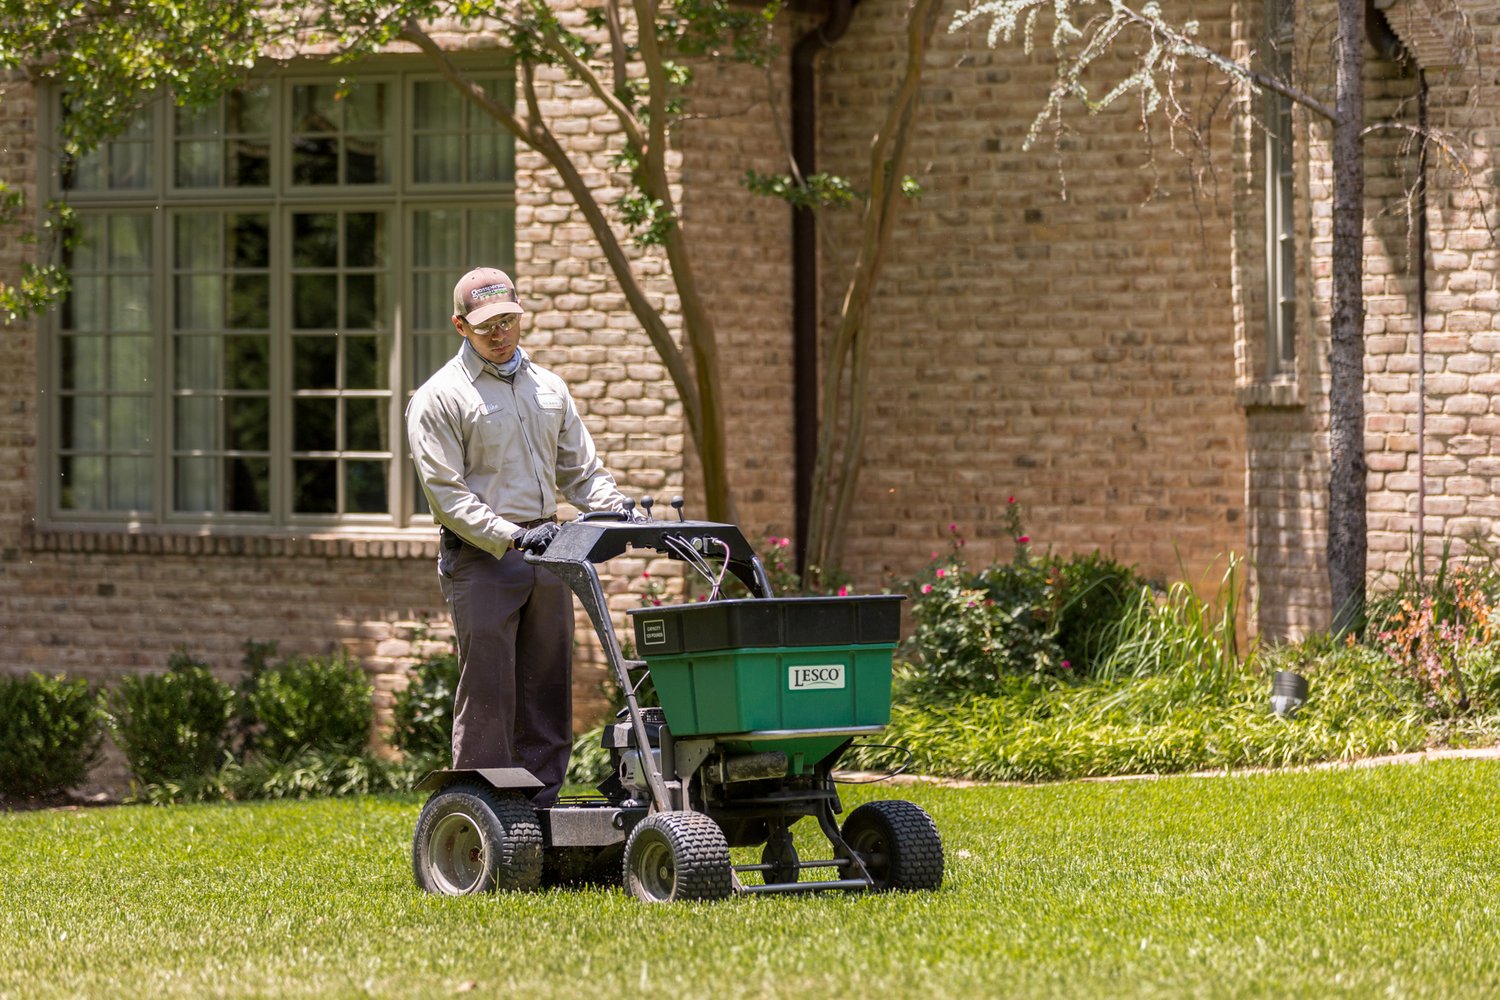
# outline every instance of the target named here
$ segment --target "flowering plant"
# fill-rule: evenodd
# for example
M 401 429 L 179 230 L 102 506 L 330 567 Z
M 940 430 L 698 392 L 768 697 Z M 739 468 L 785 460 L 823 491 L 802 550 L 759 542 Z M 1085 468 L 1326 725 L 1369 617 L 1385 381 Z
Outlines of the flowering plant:
M 1109 655 L 1119 619 L 1147 583 L 1134 571 L 1099 554 L 1066 557 L 1034 554 L 1024 526 L 1021 505 L 1011 496 L 1003 512 L 1005 531 L 1013 544 L 1013 559 L 972 570 L 963 557 L 965 540 L 956 523 L 948 525 L 950 552 L 933 552 L 929 566 L 910 583 L 914 628 L 908 640 L 909 655 L 920 666 L 919 683 L 944 689 L 992 689 L 1003 676 L 1081 677 Z

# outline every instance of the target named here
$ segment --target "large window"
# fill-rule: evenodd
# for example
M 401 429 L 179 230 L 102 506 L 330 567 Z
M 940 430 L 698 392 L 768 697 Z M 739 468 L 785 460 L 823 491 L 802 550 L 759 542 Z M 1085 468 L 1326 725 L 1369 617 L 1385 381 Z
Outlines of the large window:
M 52 473 L 45 502 L 55 520 L 257 527 L 402 527 L 425 513 L 404 450 L 402 411 L 411 391 L 455 351 L 460 342 L 450 323 L 452 282 L 472 265 L 512 266 L 514 237 L 513 144 L 503 130 L 431 74 L 371 72 L 345 92 L 331 76 L 284 76 L 238 91 L 206 111 L 179 110 L 163 99 L 116 140 L 62 169 L 57 182 L 78 213 L 77 242 L 69 257 L 73 291 L 51 319 L 45 373 Z M 510 98 L 509 78 L 495 75 L 478 79 L 502 101 Z

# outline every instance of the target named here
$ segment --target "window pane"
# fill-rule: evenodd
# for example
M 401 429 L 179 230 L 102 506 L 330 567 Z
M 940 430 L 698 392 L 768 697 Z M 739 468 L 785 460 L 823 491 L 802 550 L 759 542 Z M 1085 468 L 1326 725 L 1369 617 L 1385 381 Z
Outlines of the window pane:
M 107 245 L 108 231 L 107 218 L 102 216 L 83 216 L 77 220 L 76 234 L 78 241 L 71 253 L 72 269 L 76 271 L 96 271 L 104 269 L 107 265 Z
M 226 172 L 231 186 L 242 187 L 264 187 L 270 185 L 270 146 L 268 142 L 256 142 L 246 139 L 231 141 L 228 148 Z
M 228 215 L 229 252 L 227 264 L 236 268 L 264 268 L 270 266 L 270 249 L 269 216 L 262 213 L 243 213 Z
M 179 336 L 174 339 L 175 367 L 175 387 L 182 389 L 210 389 L 219 387 L 219 338 L 210 336 Z
M 174 177 L 175 184 L 181 188 L 216 187 L 220 182 L 220 144 L 216 141 L 202 142 L 181 142 L 177 144 Z
M 227 388 L 235 390 L 268 390 L 270 383 L 270 349 L 269 338 L 265 336 L 231 336 L 224 338 L 226 362 L 225 384 Z
M 351 451 L 377 452 L 386 450 L 385 425 L 382 412 L 385 400 L 372 398 L 351 398 L 345 400 L 345 412 L 346 426 L 345 449 Z
M 346 502 L 348 513 L 385 513 L 388 508 L 386 496 L 386 461 L 349 461 L 345 463 L 346 479 Z
M 218 436 L 217 401 L 214 397 L 179 397 L 174 404 L 174 424 L 175 446 L 178 450 L 191 451 L 208 451 L 220 447 Z
M 263 513 L 270 511 L 270 468 L 268 459 L 249 457 L 225 459 L 228 498 L 224 508 L 229 511 Z
M 106 397 L 96 396 L 62 397 L 61 404 L 62 417 L 61 436 L 62 448 L 70 450 L 103 450 L 106 446 Z
M 331 85 L 302 84 L 293 87 L 294 128 L 300 132 L 335 132 L 339 130 L 340 118 L 338 104 L 335 98 L 335 87 Z
M 294 377 L 293 386 L 298 389 L 332 389 L 337 387 L 337 341 L 331 337 L 297 337 L 293 342 Z
M 421 335 L 414 338 L 414 386 L 423 383 L 458 351 L 459 339 L 456 334 L 452 336 Z
M 510 146 L 499 134 L 480 134 L 471 137 L 469 162 L 470 170 L 469 181 L 475 183 L 493 183 L 503 180 L 508 174 L 507 156 Z
M 148 449 L 150 442 L 150 407 L 148 398 L 137 396 L 117 396 L 110 399 L 108 408 L 110 428 L 110 444 L 113 449 L 135 451 Z
M 228 449 L 238 451 L 265 451 L 269 449 L 269 434 L 268 401 L 265 397 L 228 397 L 224 400 L 225 408 L 225 438 Z
M 338 324 L 338 281 L 335 274 L 300 274 L 295 276 L 293 281 L 294 309 L 293 325 L 299 329 L 335 329 Z
M 294 401 L 293 434 L 293 450 L 304 452 L 330 452 L 338 450 L 337 435 L 337 398 L 299 398 Z
M 238 90 L 229 94 L 226 99 L 226 120 L 229 132 L 237 133 L 269 133 L 271 129 L 273 108 L 272 94 L 269 86 L 263 84 Z
M 112 389 L 139 392 L 149 390 L 151 382 L 151 357 L 153 342 L 151 337 L 110 337 L 110 357 L 109 384 Z
M 350 212 L 345 217 L 345 264 L 350 267 L 379 267 L 385 264 L 385 238 L 383 222 L 385 214 L 370 212 Z
M 147 143 L 129 142 L 113 143 L 110 149 L 110 187 L 117 190 L 140 190 L 151 187 L 151 146 Z
M 218 476 L 220 464 L 219 459 L 207 458 L 178 458 L 174 464 L 175 491 L 174 496 L 174 509 L 183 512 L 216 512 L 219 507 L 219 489 Z
M 377 275 L 349 275 L 345 277 L 345 316 L 344 329 L 367 330 L 383 328 L 382 316 L 383 312 L 381 290 L 384 283 Z
M 60 461 L 60 487 L 59 502 L 62 509 L 87 511 L 103 510 L 105 506 L 105 459 L 98 456 L 63 456 Z
M 384 338 L 347 336 L 342 338 L 345 349 L 345 379 L 342 387 L 352 389 L 377 389 L 386 387 L 386 376 L 380 350 Z
M 452 312 L 452 302 L 451 297 L 452 281 L 442 276 L 433 274 L 416 274 L 413 278 L 414 300 L 409 306 L 413 319 L 413 328 L 421 330 L 439 329 L 449 325 Z
M 187 270 L 213 268 L 218 266 L 221 259 L 220 230 L 220 216 L 215 212 L 191 212 L 177 215 L 174 224 L 175 243 L 174 250 L 174 262 L 176 267 Z
M 148 215 L 122 215 L 111 217 L 109 225 L 109 267 L 115 270 L 148 270 L 151 265 L 151 221 Z
M 107 278 L 76 275 L 72 278 L 71 289 L 64 303 L 62 318 L 62 328 L 83 331 L 103 331 L 106 326 L 105 314 L 107 302 Z
M 179 107 L 174 110 L 174 129 L 179 136 L 197 136 L 202 137 L 213 136 L 218 133 L 219 121 L 218 107 L 196 108 Z
M 492 262 L 489 266 L 505 267 L 511 263 L 514 245 L 514 218 L 510 213 L 496 210 L 474 210 L 469 213 L 469 259 L 476 262 L 483 261 Z
M 337 462 L 333 460 L 299 460 L 293 463 L 294 491 L 293 507 L 297 513 L 337 513 Z
M 219 328 L 223 316 L 222 281 L 218 275 L 180 275 L 175 279 L 176 291 L 176 308 L 175 327 L 180 330 L 215 330 Z
M 270 281 L 268 275 L 235 275 L 230 280 L 229 307 L 225 325 L 234 329 L 267 329 L 270 325 Z
M 414 179 L 420 183 L 456 183 L 462 181 L 462 138 L 456 135 L 417 135 L 414 140 Z
M 293 140 L 293 183 L 299 185 L 329 185 L 338 183 L 338 145 L 336 140 L 301 137 Z
M 463 108 L 465 100 L 447 81 L 420 81 L 413 86 L 414 106 L 413 120 L 423 129 L 457 131 L 463 127 Z
M 388 157 L 385 147 L 386 143 L 383 137 L 373 136 L 355 136 L 348 139 L 345 146 L 346 164 L 345 182 L 349 184 L 368 184 L 381 183 L 386 180 L 386 164 Z
M 293 267 L 336 267 L 338 263 L 338 216 L 334 213 L 299 213 L 293 216 Z
M 110 510 L 146 510 L 152 506 L 151 460 L 147 458 L 124 458 L 117 457 L 109 459 Z
M 105 382 L 107 340 L 98 336 L 68 336 L 61 338 L 61 384 L 64 389 L 103 389 Z
M 345 100 L 346 117 L 344 125 L 349 132 L 381 132 L 387 128 L 387 111 L 386 102 L 387 86 L 381 82 L 376 84 L 355 87 Z
M 462 268 L 464 259 L 463 246 L 463 211 L 437 209 L 414 212 L 413 264 L 420 267 L 443 267 L 457 269 Z M 463 271 L 459 270 L 451 280 L 455 281 Z
M 109 279 L 109 329 L 117 331 L 148 331 L 151 325 L 150 306 L 150 278 L 145 276 L 135 277 L 117 277 Z

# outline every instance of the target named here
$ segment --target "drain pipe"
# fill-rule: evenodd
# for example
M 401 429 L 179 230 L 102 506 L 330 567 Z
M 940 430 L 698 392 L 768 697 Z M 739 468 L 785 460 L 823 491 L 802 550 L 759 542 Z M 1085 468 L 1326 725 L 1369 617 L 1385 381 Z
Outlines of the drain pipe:
M 806 545 L 818 441 L 818 377 L 819 281 L 816 219 L 812 208 L 792 207 L 792 293 L 794 477 L 794 529 L 798 573 L 806 572 Z M 829 0 L 825 21 L 796 41 L 791 58 L 791 141 L 793 162 L 803 179 L 816 172 L 818 78 L 816 68 L 819 55 L 841 38 L 849 26 L 855 0 Z
M 1417 469 L 1418 473 L 1417 496 L 1418 593 L 1425 573 L 1425 508 L 1426 480 L 1425 475 L 1426 395 L 1425 325 L 1427 293 L 1428 220 L 1427 215 L 1427 142 L 1429 91 L 1425 69 L 1418 68 L 1419 87 L 1418 100 L 1419 132 L 1418 169 L 1415 210 L 1417 214 L 1417 285 L 1415 311 L 1417 335 L 1418 382 Z

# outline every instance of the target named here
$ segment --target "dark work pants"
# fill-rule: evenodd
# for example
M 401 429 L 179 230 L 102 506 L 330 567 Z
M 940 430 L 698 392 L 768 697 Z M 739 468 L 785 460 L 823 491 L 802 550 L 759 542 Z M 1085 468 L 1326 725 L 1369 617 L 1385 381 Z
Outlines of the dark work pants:
M 455 549 L 440 548 L 439 575 L 457 637 L 460 672 L 454 704 L 453 746 L 454 768 L 523 767 L 546 785 L 532 800 L 539 807 L 553 804 L 562 785 L 572 744 L 571 671 L 573 620 L 571 591 L 554 572 L 527 564 L 521 552 L 511 549 L 500 558 L 465 544 Z

